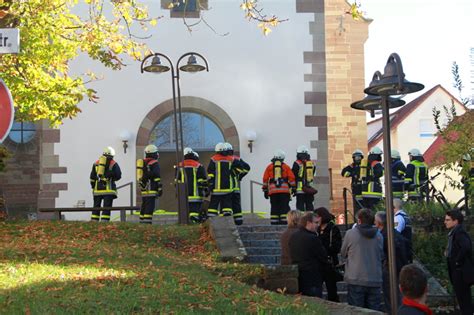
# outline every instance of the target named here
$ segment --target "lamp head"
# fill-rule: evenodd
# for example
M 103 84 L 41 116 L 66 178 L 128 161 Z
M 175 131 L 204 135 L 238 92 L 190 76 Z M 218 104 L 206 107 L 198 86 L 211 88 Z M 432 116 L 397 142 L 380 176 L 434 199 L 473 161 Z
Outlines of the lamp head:
M 197 63 L 197 59 L 196 59 L 195 55 L 190 55 L 188 59 L 188 60 L 187 64 L 180 67 L 179 69 L 186 72 L 190 72 L 193 73 L 202 71 L 206 69 L 206 67 L 201 65 Z
M 379 96 L 368 95 L 362 100 L 361 100 L 354 102 L 350 105 L 353 109 L 360 110 L 370 111 L 372 113 L 378 110 L 382 109 L 382 98 Z M 406 102 L 403 100 L 390 97 L 389 96 L 387 101 L 389 108 L 396 108 L 405 105 Z
M 413 93 L 423 89 L 424 85 L 419 83 L 411 82 L 405 79 L 405 75 L 403 72 L 403 66 L 400 58 L 397 53 L 392 53 L 388 59 L 384 70 L 384 74 L 376 78 L 375 74 L 370 86 L 363 91 L 367 94 L 378 96 L 400 95 Z
M 170 67 L 166 66 L 161 64 L 161 60 L 160 60 L 159 56 L 155 55 L 152 59 L 152 61 L 150 65 L 143 67 L 143 71 L 149 72 L 152 73 L 161 73 L 166 72 L 170 70 Z

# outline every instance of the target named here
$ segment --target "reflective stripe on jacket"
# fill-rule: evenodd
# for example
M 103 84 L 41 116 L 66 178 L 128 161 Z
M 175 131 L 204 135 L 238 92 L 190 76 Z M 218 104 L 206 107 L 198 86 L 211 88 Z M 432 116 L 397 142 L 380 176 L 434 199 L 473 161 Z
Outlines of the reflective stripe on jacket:
M 91 185 L 93 188 L 93 196 L 111 195 L 116 196 L 117 192 L 115 181 L 120 180 L 121 176 L 121 171 L 119 165 L 112 159 L 107 162 L 106 169 L 106 173 L 110 173 L 110 175 L 106 177 L 107 176 L 98 177 L 97 173 L 99 165 L 99 159 L 93 164 L 90 176 Z
M 214 195 L 222 195 L 227 194 L 232 192 L 234 187 L 232 179 L 232 172 L 235 167 L 235 162 L 233 156 L 227 156 L 220 154 L 216 154 L 212 156 L 207 170 L 209 183 L 211 191 Z
M 295 177 L 292 171 L 288 165 L 282 162 L 281 163 L 281 180 L 275 180 L 275 171 L 274 173 L 275 162 L 268 165 L 264 173 L 263 178 L 263 189 L 268 191 L 268 195 L 283 193 L 290 193 L 292 188 L 296 186 Z
M 180 174 L 176 176 L 179 183 L 187 182 L 188 198 L 188 202 L 202 202 L 204 193 L 203 194 L 203 190 L 207 187 L 207 177 L 206 172 L 202 164 L 195 160 L 191 159 L 184 159 L 184 168 L 180 168 Z M 180 163 L 180 166 L 183 166 L 183 163 Z

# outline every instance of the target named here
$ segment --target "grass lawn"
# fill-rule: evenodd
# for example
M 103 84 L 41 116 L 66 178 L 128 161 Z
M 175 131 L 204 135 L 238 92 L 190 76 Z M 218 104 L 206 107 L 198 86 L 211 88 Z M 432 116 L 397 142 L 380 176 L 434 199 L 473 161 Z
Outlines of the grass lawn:
M 245 283 L 260 273 L 259 267 L 250 265 L 218 262 L 215 248 L 204 228 L 199 226 L 146 226 L 129 223 L 115 223 L 105 224 L 93 223 L 37 221 L 33 222 L 0 222 L 0 314 L 170 314 L 209 313 L 228 314 L 245 313 L 268 314 L 327 314 L 326 308 L 315 303 L 307 303 L 297 296 L 287 296 L 262 290 Z

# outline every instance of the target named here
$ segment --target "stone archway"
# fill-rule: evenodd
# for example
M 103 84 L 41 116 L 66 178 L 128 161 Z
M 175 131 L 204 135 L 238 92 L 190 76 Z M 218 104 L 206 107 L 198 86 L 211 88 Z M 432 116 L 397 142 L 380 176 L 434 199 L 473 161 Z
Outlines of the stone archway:
M 240 143 L 237 129 L 233 121 L 227 113 L 220 107 L 214 103 L 202 98 L 190 96 L 181 97 L 182 112 L 193 112 L 202 114 L 212 120 L 220 129 L 226 141 L 232 144 L 236 153 L 240 152 Z M 143 119 L 138 130 L 136 140 L 136 158 L 142 158 L 144 149 L 149 143 L 150 136 L 155 126 L 162 120 L 173 113 L 173 100 L 169 99 L 154 107 Z M 173 201 L 174 189 L 169 179 L 170 175 L 164 172 L 172 170 L 171 164 L 174 165 L 175 159 L 174 151 L 165 153 L 160 153 L 160 158 L 163 162 L 162 167 L 162 175 L 163 179 L 168 178 L 163 183 L 164 195 L 160 204 L 160 208 L 168 211 L 171 209 L 167 209 L 162 205 L 170 205 Z M 209 154 L 201 158 L 201 162 L 206 168 L 207 165 Z M 140 203 L 140 197 L 137 193 L 137 203 Z

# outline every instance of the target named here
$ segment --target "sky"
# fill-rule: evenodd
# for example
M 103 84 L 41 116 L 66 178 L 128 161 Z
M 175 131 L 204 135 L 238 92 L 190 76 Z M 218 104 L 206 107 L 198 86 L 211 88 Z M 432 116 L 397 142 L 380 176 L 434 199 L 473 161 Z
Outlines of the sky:
M 474 47 L 474 0 L 360 0 L 362 4 L 361 10 L 365 12 L 365 16 L 373 20 L 369 27 L 369 37 L 365 45 L 365 58 L 366 84 L 370 83 L 373 74 L 377 69 L 383 73 L 383 69 L 390 54 L 395 52 L 400 55 L 407 80 L 424 84 L 426 91 L 435 85 L 440 84 L 451 92 L 454 96 L 458 97 L 459 93 L 452 87 L 453 83 L 451 67 L 454 60 L 460 67 L 461 78 L 465 87 L 463 96 L 467 97 L 474 93 L 471 75 L 470 70 L 474 71 L 469 62 L 470 47 Z M 405 100 L 409 101 L 420 94 L 407 95 Z

